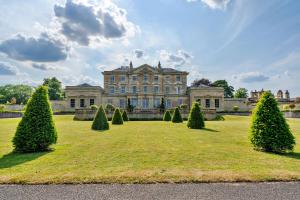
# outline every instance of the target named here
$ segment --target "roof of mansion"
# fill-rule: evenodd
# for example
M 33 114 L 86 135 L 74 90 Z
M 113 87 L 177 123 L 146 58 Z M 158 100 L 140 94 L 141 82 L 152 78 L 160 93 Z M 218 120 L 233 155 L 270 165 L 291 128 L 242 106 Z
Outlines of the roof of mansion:
M 144 68 L 147 68 L 154 72 L 167 73 L 179 73 L 188 74 L 188 72 L 184 71 L 180 71 L 173 68 L 169 68 L 157 67 L 151 66 L 147 64 L 144 64 L 140 66 L 135 68 L 134 67 L 126 66 L 122 66 L 118 68 L 114 69 L 110 71 L 106 71 L 102 72 L 103 74 L 106 73 L 116 72 L 131 73 L 137 72 Z

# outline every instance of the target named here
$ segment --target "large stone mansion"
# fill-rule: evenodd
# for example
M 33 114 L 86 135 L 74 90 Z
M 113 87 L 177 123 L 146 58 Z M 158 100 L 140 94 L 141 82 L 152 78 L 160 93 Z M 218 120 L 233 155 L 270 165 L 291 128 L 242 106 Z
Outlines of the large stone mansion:
M 204 86 L 195 88 L 187 86 L 187 77 L 189 73 L 185 71 L 179 71 L 172 68 L 163 68 L 160 63 L 155 67 L 145 64 L 134 68 L 131 62 L 129 66 L 123 66 L 111 71 L 106 71 L 102 72 L 104 79 L 104 88 L 97 86 L 92 86 L 88 84 L 83 84 L 76 86 L 65 86 L 66 98 L 68 110 L 74 110 L 78 108 L 87 108 L 94 104 L 98 105 L 103 104 L 111 104 L 122 109 L 125 109 L 127 104 L 128 98 L 136 110 L 157 110 L 161 102 L 161 99 L 164 98 L 166 108 L 172 108 L 185 103 L 189 108 L 194 101 L 199 101 L 204 109 L 222 111 L 224 106 L 224 92 L 223 88 L 217 87 L 212 87 Z

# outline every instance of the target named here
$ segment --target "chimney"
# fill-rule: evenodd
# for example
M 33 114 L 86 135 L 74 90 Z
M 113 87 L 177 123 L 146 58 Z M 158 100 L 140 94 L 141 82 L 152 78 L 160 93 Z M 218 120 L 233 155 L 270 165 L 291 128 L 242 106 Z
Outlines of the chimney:
M 134 70 L 133 69 L 133 65 L 131 60 L 130 62 L 130 71 Z

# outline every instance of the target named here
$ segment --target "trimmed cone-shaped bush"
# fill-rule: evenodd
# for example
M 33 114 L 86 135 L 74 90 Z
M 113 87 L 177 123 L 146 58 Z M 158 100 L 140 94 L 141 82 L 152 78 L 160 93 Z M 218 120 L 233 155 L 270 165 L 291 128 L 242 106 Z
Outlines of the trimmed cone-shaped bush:
M 182 123 L 183 121 L 182 116 L 181 118 L 181 114 L 178 107 L 175 109 L 172 119 L 172 122 L 175 123 Z
M 189 128 L 194 129 L 201 129 L 205 127 L 204 118 L 200 108 L 199 103 L 196 102 L 195 104 L 194 102 L 191 110 L 189 114 L 187 125 Z
M 15 135 L 13 139 L 13 144 L 15 151 L 20 152 L 37 152 L 49 150 L 49 145 L 56 143 L 57 139 L 57 133 L 53 119 L 53 115 L 48 95 L 48 89 L 44 86 L 39 86 L 36 90 L 31 97 L 27 104 L 23 117 L 18 126 Z
M 163 117 L 163 121 L 171 121 L 172 119 L 172 118 L 171 114 L 169 110 L 168 110 L 166 111 L 165 112 Z
M 94 130 L 107 130 L 109 129 L 109 125 L 106 114 L 104 110 L 102 105 L 101 105 L 98 110 L 95 116 L 93 121 L 92 128 Z
M 124 110 L 122 113 L 122 117 L 123 121 L 129 121 L 129 119 L 126 111 Z
M 119 108 L 116 108 L 113 115 L 112 120 L 112 124 L 119 124 L 119 125 L 123 124 L 123 120 L 122 115 Z
M 295 143 L 295 139 L 291 132 L 289 127 L 286 121 L 278 107 L 276 100 L 270 92 L 265 92 L 260 99 L 256 106 L 252 115 L 251 134 L 250 139 L 255 148 L 261 150 L 269 152 L 281 153 L 293 150 Z

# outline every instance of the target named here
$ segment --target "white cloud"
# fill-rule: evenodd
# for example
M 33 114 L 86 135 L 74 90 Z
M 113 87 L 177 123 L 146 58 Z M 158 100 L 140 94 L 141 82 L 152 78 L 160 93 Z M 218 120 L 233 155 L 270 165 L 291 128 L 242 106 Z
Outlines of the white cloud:
M 94 1 L 76 1 L 68 0 L 64 5 L 55 5 L 54 10 L 57 21 L 61 24 L 61 33 L 66 36 L 69 40 L 74 41 L 81 45 L 88 46 L 92 40 L 92 42 L 101 42 L 102 40 L 121 39 L 127 39 L 128 37 L 132 37 L 139 31 L 139 27 L 134 24 L 127 19 L 127 13 L 125 9 L 120 8 L 110 0 Z
M 239 81 L 240 82 L 249 83 L 260 82 L 264 82 L 269 80 L 270 78 L 270 77 L 263 74 L 259 72 L 246 72 L 248 73 L 244 73 L 238 74 L 233 76 L 233 78 Z
M 231 0 L 201 0 L 201 2 L 205 4 L 207 6 L 212 9 L 219 9 L 224 10 L 228 7 L 227 6 Z M 200 0 L 198 0 L 187 0 L 187 2 L 196 2 Z
M 0 62 L 0 76 L 8 76 L 17 75 L 18 71 L 15 66 L 12 66 L 11 64 L 4 62 Z
M 183 64 L 189 63 L 193 56 L 187 52 L 183 50 L 179 50 L 175 53 L 172 53 L 166 50 L 160 50 L 159 54 L 160 58 L 160 60 L 167 62 L 167 64 L 168 64 L 175 67 L 179 67 L 185 65 Z

